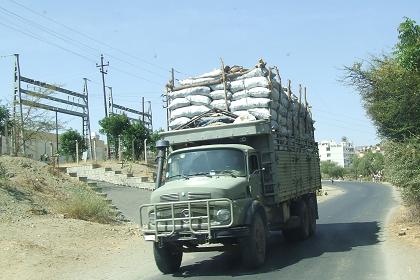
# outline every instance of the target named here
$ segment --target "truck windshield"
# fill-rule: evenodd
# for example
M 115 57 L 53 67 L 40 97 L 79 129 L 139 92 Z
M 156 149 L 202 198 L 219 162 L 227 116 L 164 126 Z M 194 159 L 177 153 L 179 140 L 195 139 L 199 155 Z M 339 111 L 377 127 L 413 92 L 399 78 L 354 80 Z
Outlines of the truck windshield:
M 235 177 L 240 176 L 246 176 L 245 157 L 243 152 L 235 149 L 212 149 L 206 150 L 191 151 L 175 154 L 169 157 L 166 177 L 168 180 L 175 179 L 188 178 L 192 176 L 202 176 L 223 175 Z

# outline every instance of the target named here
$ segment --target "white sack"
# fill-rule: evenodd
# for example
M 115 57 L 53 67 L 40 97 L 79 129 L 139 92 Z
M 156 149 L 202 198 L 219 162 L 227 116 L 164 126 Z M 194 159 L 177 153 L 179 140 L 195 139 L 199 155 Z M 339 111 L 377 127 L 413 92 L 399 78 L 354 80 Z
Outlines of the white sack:
M 185 97 L 185 98 L 190 101 L 191 105 L 209 105 L 211 103 L 211 99 L 209 97 L 202 95 L 192 95 Z
M 182 117 L 192 118 L 193 117 L 201 114 L 206 112 L 210 110 L 210 108 L 206 106 L 202 105 L 193 105 L 191 106 L 185 107 L 176 109 L 171 112 L 171 119 L 174 119 Z
M 244 79 L 233 81 L 231 82 L 230 89 L 233 93 L 241 90 L 254 88 L 257 87 L 264 87 L 268 88 L 269 84 L 268 80 L 264 77 L 251 77 L 253 78 Z
M 254 116 L 255 116 L 256 119 L 269 119 L 271 117 L 270 110 L 271 109 L 263 108 L 252 108 L 254 109 L 249 109 L 248 112 Z
M 256 88 L 247 89 L 240 91 L 237 92 L 233 94 L 232 99 L 234 101 L 238 100 L 242 98 L 250 97 L 263 98 L 269 98 L 271 94 L 271 92 L 268 88 L 260 87 L 254 87 Z
M 224 90 L 224 85 L 223 83 L 219 83 L 219 84 L 210 85 L 211 90 L 215 91 L 218 90 Z M 226 82 L 226 89 L 229 89 L 230 87 L 230 82 Z
M 189 85 L 193 86 L 195 84 L 206 82 L 215 82 L 220 79 L 213 77 L 204 77 L 202 78 L 189 78 L 182 80 L 179 81 L 179 84 L 182 85 Z
M 170 100 L 169 107 L 168 105 L 169 110 L 173 110 L 178 108 L 185 107 L 190 105 L 190 101 L 185 98 L 176 98 L 171 101 Z
M 225 99 L 225 94 L 224 89 L 220 89 L 222 90 L 217 90 L 210 92 L 210 97 L 214 100 Z M 226 91 L 226 93 L 228 100 L 231 99 L 232 95 L 233 94 L 229 91 Z
M 244 98 L 236 101 L 232 101 L 231 106 L 231 110 L 234 111 L 251 109 L 256 108 L 269 108 L 271 100 L 267 98 Z
M 190 118 L 184 117 L 179 117 L 181 118 L 177 118 L 173 120 L 169 123 L 169 127 L 171 128 L 175 128 L 184 124 L 185 124 L 190 121 Z
M 244 79 L 255 77 L 263 77 L 268 76 L 268 71 L 266 69 L 256 68 L 244 74 L 239 78 Z
M 168 96 L 173 99 L 176 98 L 185 97 L 191 95 L 200 95 L 209 96 L 210 92 L 210 88 L 209 87 L 201 86 L 197 86 L 199 87 L 194 87 L 186 88 L 181 90 L 170 92 L 168 92 Z
M 220 109 L 222 110 L 226 110 L 226 103 L 224 99 L 220 99 L 216 100 L 213 100 L 210 104 L 211 107 L 214 108 Z M 230 105 L 230 101 L 228 101 L 228 105 Z
M 215 77 L 217 77 L 221 75 L 222 74 L 222 70 L 220 69 L 215 69 L 211 71 L 198 76 L 196 77 L 198 78 Z
M 257 119 L 247 111 L 237 111 L 233 113 L 239 116 L 237 117 L 233 123 L 241 123 L 245 122 L 254 121 Z

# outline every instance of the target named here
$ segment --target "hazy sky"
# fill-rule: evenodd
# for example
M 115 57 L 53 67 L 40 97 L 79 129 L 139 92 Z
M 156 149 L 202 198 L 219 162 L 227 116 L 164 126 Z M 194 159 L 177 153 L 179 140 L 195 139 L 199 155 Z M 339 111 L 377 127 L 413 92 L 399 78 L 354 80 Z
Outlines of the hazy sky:
M 84 76 L 92 81 L 89 85 L 92 130 L 99 131 L 98 121 L 104 114 L 100 73 L 95 65 L 102 52 L 111 66 L 106 77 L 107 85 L 113 87 L 114 103 L 141 109 L 141 95 L 153 103 L 154 128 L 165 127 L 165 114 L 160 97 L 170 76 L 169 69 L 173 66 L 176 70 L 176 79 L 199 74 L 220 67 L 218 58 L 222 57 L 227 65 L 242 65 L 250 68 L 261 58 L 279 67 L 283 80 L 291 79 L 296 93 L 299 82 L 308 87 L 308 100 L 313 108 L 313 116 L 316 121 L 316 140 L 333 139 L 338 140 L 345 135 L 357 145 L 373 144 L 379 141 L 370 120 L 366 117 L 358 96 L 354 90 L 338 82 L 343 73 L 342 68 L 358 60 L 369 58 L 370 55 L 390 52 L 397 39 L 397 27 L 405 15 L 420 23 L 420 1 L 263 1 L 181 1 L 57 1 L 1 0 L 0 5 L 0 97 L 3 103 L 10 102 L 12 95 L 13 58 L 10 54 L 19 53 L 22 75 L 50 83 L 58 84 L 75 91 L 82 91 Z M 72 128 L 81 129 L 81 123 L 79 119 L 60 115 Z

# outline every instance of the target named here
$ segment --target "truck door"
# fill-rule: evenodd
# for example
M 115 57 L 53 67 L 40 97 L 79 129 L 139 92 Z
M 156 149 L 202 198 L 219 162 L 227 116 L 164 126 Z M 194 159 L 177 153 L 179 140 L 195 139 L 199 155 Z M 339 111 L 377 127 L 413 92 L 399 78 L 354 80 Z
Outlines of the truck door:
M 249 155 L 248 162 L 249 177 L 250 191 L 252 197 L 255 198 L 262 195 L 262 181 L 261 170 L 259 166 L 259 163 L 258 158 L 256 154 L 253 153 Z

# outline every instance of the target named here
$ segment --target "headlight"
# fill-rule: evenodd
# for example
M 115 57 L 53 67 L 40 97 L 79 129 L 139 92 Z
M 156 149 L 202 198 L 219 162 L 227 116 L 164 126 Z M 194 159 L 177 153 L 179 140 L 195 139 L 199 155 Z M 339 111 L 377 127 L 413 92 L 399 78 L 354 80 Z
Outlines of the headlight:
M 230 211 L 227 209 L 221 209 L 216 212 L 216 219 L 220 222 L 225 222 L 229 220 L 231 215 Z

